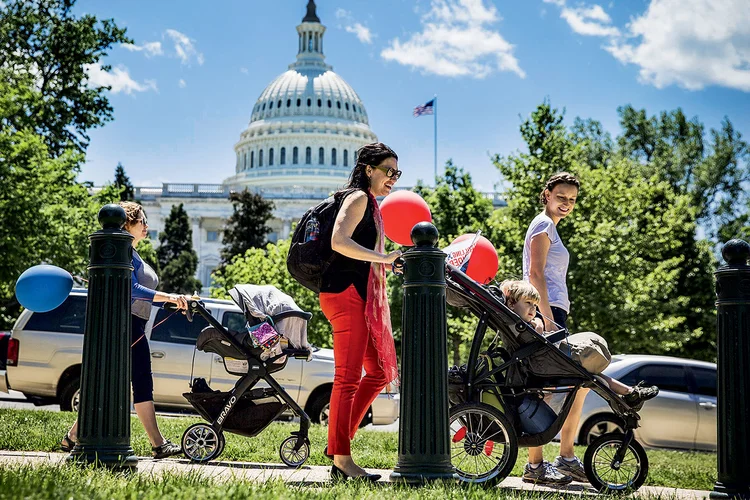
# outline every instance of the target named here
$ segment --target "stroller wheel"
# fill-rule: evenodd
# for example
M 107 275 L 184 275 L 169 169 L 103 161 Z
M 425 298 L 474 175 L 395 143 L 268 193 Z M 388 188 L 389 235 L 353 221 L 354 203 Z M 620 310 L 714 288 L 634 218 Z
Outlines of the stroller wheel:
M 636 490 L 642 486 L 648 474 L 648 458 L 642 446 L 633 439 L 630 443 L 621 463 L 613 463 L 616 454 L 623 444 L 624 435 L 619 433 L 608 433 L 599 437 L 588 446 L 584 458 L 584 469 L 591 484 L 601 492 L 617 492 L 625 490 Z
M 309 457 L 310 451 L 309 441 L 305 438 L 294 436 L 290 436 L 281 443 L 279 450 L 280 458 L 287 466 L 294 467 L 299 467 L 305 463 Z M 297 444 L 298 440 L 304 440 L 298 450 L 294 449 Z
M 497 409 L 487 404 L 470 402 L 453 407 L 450 412 L 451 460 L 460 480 L 464 482 L 490 486 L 498 483 L 508 476 L 516 461 L 518 450 L 516 434 L 507 418 Z
M 223 433 L 216 433 L 212 426 L 204 423 L 199 423 L 191 426 L 184 432 L 182 439 L 182 446 L 184 454 L 191 460 L 195 462 L 206 462 L 218 457 L 224 449 L 225 441 Z

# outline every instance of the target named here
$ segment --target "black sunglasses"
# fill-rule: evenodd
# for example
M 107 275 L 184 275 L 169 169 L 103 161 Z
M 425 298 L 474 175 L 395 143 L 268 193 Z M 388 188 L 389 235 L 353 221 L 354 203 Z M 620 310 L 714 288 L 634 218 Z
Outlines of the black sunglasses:
M 390 167 L 380 166 L 374 166 L 372 167 L 380 170 L 384 172 L 388 178 L 394 178 L 397 180 L 401 177 L 402 173 L 402 171 L 400 170 L 396 170 Z

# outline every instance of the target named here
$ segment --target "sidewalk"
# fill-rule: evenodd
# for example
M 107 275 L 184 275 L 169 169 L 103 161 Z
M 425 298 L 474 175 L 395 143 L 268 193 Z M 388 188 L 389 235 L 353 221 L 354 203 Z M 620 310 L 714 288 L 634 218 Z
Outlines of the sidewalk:
M 281 464 L 217 461 L 206 464 L 195 464 L 185 459 L 174 459 L 154 460 L 150 458 L 140 458 L 137 469 L 139 473 L 158 475 L 167 471 L 179 473 L 200 473 L 215 480 L 224 481 L 239 479 L 261 482 L 279 478 L 288 483 L 311 486 L 321 486 L 329 481 L 330 467 L 309 465 L 293 470 Z M 596 490 L 581 483 L 573 483 L 567 487 L 555 488 L 523 483 L 520 477 L 508 477 L 498 487 L 506 490 L 548 492 L 593 496 L 597 494 Z M 63 463 L 68 454 L 62 453 L 0 451 L 0 467 L 13 464 L 28 464 L 37 465 Z M 710 492 L 706 491 L 644 486 L 638 490 L 638 496 L 683 499 L 687 500 L 708 498 Z M 369 472 L 382 474 L 381 484 L 388 484 L 391 470 L 380 470 L 368 469 Z

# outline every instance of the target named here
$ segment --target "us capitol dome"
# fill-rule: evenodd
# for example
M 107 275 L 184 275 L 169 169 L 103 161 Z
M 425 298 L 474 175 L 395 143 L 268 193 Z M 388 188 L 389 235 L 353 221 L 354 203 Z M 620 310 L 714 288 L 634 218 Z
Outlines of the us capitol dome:
M 196 276 L 204 285 L 203 293 L 207 293 L 213 271 L 219 265 L 224 227 L 234 208 L 228 199 L 230 192 L 248 189 L 275 203 L 273 218 L 266 223 L 272 230 L 267 239 L 272 242 L 289 237 L 293 224 L 311 207 L 345 184 L 354 165 L 356 152 L 362 145 L 377 141 L 377 136 L 370 130 L 365 106 L 353 88 L 325 62 L 324 47 L 325 29 L 317 15 L 315 1 L 309 0 L 306 14 L 297 28 L 298 43 L 296 60 L 263 90 L 251 110 L 249 123 L 234 146 L 236 157 L 233 174 L 220 184 L 165 183 L 160 187 L 135 187 L 135 198 L 142 203 L 149 217 L 149 238 L 158 247 L 158 237 L 173 206 L 182 203 L 190 218 L 193 247 L 200 258 Z
M 307 195 L 319 200 L 344 185 L 355 162 L 356 150 L 366 143 L 377 142 L 377 136 L 371 131 L 365 106 L 353 88 L 325 62 L 324 47 L 325 29 L 317 15 L 315 1 L 309 0 L 307 7 L 307 13 L 296 29 L 298 34 L 298 51 L 295 62 L 288 66 L 288 70 L 277 77 L 263 90 L 252 109 L 249 125 L 241 134 L 234 148 L 236 155 L 235 175 L 225 180 L 224 184 L 257 192 L 268 198 L 274 198 L 280 195 Z

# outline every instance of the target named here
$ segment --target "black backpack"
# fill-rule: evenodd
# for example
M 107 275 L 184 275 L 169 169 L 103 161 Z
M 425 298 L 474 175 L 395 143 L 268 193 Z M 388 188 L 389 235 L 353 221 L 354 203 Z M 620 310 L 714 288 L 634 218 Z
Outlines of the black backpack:
M 331 240 L 334 223 L 342 202 L 345 197 L 357 189 L 346 189 L 336 193 L 307 211 L 300 220 L 293 234 L 287 260 L 287 268 L 291 275 L 301 284 L 315 293 L 320 293 L 323 275 L 335 258 L 335 253 L 331 247 Z

